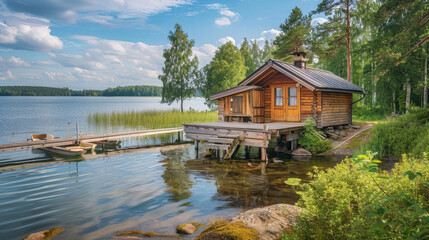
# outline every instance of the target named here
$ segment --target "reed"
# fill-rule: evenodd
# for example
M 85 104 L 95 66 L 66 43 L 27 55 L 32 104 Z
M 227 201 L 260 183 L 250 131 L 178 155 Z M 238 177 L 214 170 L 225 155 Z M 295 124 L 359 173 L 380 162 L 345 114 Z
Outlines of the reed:
M 182 124 L 197 123 L 210 122 L 217 121 L 217 111 L 197 111 L 193 110 L 182 112 L 175 110 L 162 111 L 158 110 L 151 110 L 149 111 L 128 111 L 105 113 L 93 113 L 88 115 L 88 123 L 100 126 L 129 127 L 151 129 L 177 127 L 182 126 Z

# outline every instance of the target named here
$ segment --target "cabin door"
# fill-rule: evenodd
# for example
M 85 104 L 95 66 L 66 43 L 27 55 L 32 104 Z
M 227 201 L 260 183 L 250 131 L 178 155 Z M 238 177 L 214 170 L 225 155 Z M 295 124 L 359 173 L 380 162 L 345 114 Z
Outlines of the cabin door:
M 300 121 L 300 88 L 298 88 L 294 85 L 271 85 L 272 101 L 272 106 L 271 119 L 273 122 L 277 121 L 296 121 L 296 122 Z

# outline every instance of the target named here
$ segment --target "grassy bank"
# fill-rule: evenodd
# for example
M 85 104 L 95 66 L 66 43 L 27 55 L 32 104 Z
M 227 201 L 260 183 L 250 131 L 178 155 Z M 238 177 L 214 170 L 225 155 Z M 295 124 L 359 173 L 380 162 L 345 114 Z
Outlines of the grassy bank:
M 174 110 L 164 111 L 152 110 L 150 111 L 129 111 L 106 113 L 96 113 L 88 115 L 88 122 L 92 124 L 104 126 L 119 126 L 141 128 L 152 129 L 174 127 L 178 127 L 186 123 L 197 123 L 217 121 L 217 111 L 186 111 L 182 113 L 180 111 Z
M 417 108 L 419 109 L 410 110 L 410 112 L 395 119 L 391 119 L 376 125 L 371 131 L 371 136 L 367 142 L 363 144 L 359 150 L 354 153 L 357 155 L 364 153 L 368 150 L 379 153 L 379 157 L 393 156 L 399 158 L 402 154 L 407 153 L 419 156 L 422 156 L 423 152 L 429 152 L 429 108 Z

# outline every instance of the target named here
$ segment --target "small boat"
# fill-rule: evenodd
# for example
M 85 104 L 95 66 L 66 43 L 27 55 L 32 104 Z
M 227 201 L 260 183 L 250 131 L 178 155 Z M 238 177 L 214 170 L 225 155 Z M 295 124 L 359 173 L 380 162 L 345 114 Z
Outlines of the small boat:
M 103 140 L 101 141 L 91 142 L 99 146 L 116 146 L 121 144 L 121 141 L 119 140 Z
M 59 146 L 53 147 L 49 147 L 39 148 L 42 150 L 48 152 L 65 156 L 79 156 L 84 154 L 89 150 L 94 151 L 96 144 L 88 143 L 80 143 L 80 145 Z M 59 138 L 55 138 L 53 135 L 47 134 L 34 134 L 32 135 L 31 136 L 31 141 L 40 141 L 57 139 Z
M 63 147 L 52 147 L 40 148 L 45 151 L 56 154 L 67 156 L 78 156 L 82 155 L 86 153 L 86 150 L 84 149 L 80 146 L 67 146 Z
M 31 141 L 36 141 L 51 140 L 55 139 L 53 135 L 47 134 L 32 134 L 31 137 Z

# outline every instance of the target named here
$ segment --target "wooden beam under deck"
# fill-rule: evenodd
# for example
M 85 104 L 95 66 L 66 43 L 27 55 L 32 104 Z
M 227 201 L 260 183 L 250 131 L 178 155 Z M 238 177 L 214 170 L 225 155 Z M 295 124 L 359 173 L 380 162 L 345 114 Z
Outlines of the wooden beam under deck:
M 101 135 L 89 136 L 79 136 L 79 140 L 82 142 L 95 142 L 99 141 L 117 139 L 129 137 L 144 136 L 154 135 L 159 134 L 171 133 L 183 131 L 183 127 L 177 127 L 175 128 L 170 128 L 147 130 L 137 131 L 124 133 L 120 133 Z M 2 144 L 0 146 L 0 152 L 13 151 L 17 150 L 30 149 L 49 147 L 61 146 L 65 146 L 74 144 L 77 142 L 77 138 L 69 138 L 63 139 L 59 138 L 61 139 L 57 139 L 38 141 L 22 142 L 18 143 Z

